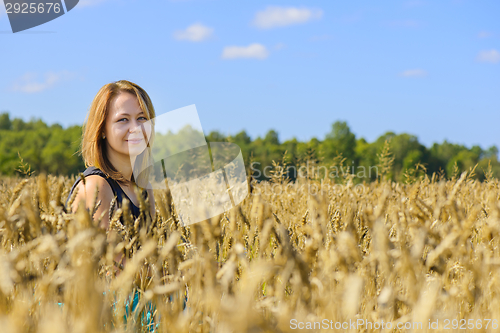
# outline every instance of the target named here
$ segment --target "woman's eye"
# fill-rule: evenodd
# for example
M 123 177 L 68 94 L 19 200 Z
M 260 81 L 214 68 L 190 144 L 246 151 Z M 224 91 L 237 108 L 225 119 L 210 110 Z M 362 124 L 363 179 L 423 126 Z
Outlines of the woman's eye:
M 140 117 L 137 119 L 141 119 L 146 121 L 149 120 L 145 117 Z M 121 122 L 125 120 L 129 120 L 126 118 L 122 118 L 117 121 L 120 122 Z

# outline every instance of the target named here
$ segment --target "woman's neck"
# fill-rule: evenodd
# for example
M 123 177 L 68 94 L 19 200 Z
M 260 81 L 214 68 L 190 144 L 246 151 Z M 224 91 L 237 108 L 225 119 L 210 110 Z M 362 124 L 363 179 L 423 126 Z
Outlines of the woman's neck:
M 132 169 L 131 162 L 133 163 L 128 155 L 117 154 L 115 153 L 110 153 L 112 154 L 108 154 L 108 156 L 109 160 L 115 169 L 123 175 L 125 179 L 127 179 L 130 183 L 126 185 L 130 185 L 133 171 Z

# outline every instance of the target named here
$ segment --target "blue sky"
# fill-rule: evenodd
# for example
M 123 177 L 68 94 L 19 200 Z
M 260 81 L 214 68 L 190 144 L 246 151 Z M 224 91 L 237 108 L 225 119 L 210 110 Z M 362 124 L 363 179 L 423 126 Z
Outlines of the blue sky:
M 49 124 L 57 122 L 65 126 L 83 123 L 92 99 L 103 84 L 122 79 L 136 82 L 148 91 L 159 114 L 195 103 L 205 132 L 216 130 L 231 135 L 245 129 L 253 139 L 274 128 L 282 141 L 295 137 L 300 140 L 323 139 L 335 120 L 345 120 L 356 135 L 372 141 L 387 131 L 415 134 L 425 146 L 445 140 L 470 146 L 478 144 L 485 149 L 493 145 L 500 147 L 500 2 L 463 0 L 421 1 L 230 1 L 208 0 L 147 1 L 129 0 L 81 0 L 76 8 L 57 19 L 24 32 L 12 34 L 4 6 L 0 6 L 0 111 L 9 111 L 12 117 L 41 118 Z

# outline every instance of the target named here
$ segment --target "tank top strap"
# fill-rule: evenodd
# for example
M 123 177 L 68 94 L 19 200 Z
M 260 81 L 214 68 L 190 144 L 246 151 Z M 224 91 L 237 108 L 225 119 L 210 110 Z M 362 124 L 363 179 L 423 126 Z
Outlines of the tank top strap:
M 114 196 L 116 196 L 119 203 L 121 203 L 124 193 L 123 191 L 117 182 L 113 179 L 109 177 L 101 170 L 94 166 L 91 166 L 86 169 L 82 174 L 86 177 L 92 175 L 96 175 L 100 176 L 106 180 L 110 186 L 113 192 Z M 74 190 L 78 184 L 81 180 L 81 178 L 77 178 L 75 182 L 69 192 L 68 197 L 66 201 L 66 206 Z
M 103 178 L 107 181 L 111 188 L 115 197 L 116 195 L 117 205 L 119 207 L 121 207 L 123 198 L 127 198 L 130 204 L 131 213 L 135 219 L 140 215 L 140 208 L 134 205 L 134 204 L 123 190 L 115 180 L 109 177 L 101 170 L 95 166 L 91 166 L 86 169 L 83 173 L 84 177 L 92 175 L 97 175 Z M 74 190 L 78 184 L 81 180 L 81 177 L 77 178 L 70 191 L 67 198 L 65 207 L 67 205 L 72 194 Z M 148 192 L 144 189 L 142 192 L 144 199 L 148 199 Z

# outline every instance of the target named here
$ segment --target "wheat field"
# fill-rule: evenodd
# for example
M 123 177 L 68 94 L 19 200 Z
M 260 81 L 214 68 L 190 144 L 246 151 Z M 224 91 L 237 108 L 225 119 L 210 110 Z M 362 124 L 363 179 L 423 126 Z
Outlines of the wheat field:
M 75 178 L 47 175 L 0 179 L 0 329 L 1 333 L 28 332 L 331 332 L 446 332 L 455 331 L 494 332 L 500 326 L 500 187 L 497 179 L 491 178 L 481 183 L 465 173 L 451 180 L 422 177 L 409 184 L 380 181 L 355 187 L 349 178 L 341 185 L 326 181 L 321 188 L 316 180 L 300 179 L 292 185 L 278 175 L 269 182 L 251 183 L 251 194 L 237 207 L 216 218 L 184 227 L 180 224 L 167 190 L 155 192 L 157 220 L 131 219 L 127 204 L 114 211 L 109 230 L 101 230 L 82 205 L 76 214 L 65 214 L 64 202 Z M 129 258 L 123 268 L 115 268 L 114 257 L 121 252 Z M 141 202 L 141 210 L 148 210 L 148 202 Z M 126 224 L 117 222 L 122 213 Z

